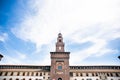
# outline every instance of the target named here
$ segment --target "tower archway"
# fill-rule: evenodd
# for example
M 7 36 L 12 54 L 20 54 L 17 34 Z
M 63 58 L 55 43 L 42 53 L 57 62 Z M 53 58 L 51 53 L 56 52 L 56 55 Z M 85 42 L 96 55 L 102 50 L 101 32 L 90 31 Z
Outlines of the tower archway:
M 58 78 L 58 80 L 62 80 L 62 78 Z

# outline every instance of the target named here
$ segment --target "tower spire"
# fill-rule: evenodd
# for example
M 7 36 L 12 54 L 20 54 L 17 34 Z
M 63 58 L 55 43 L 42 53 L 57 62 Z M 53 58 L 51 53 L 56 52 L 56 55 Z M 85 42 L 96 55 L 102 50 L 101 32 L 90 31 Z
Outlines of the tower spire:
M 56 48 L 56 52 L 64 52 L 64 45 L 63 38 L 61 33 L 59 33 L 57 39 Z

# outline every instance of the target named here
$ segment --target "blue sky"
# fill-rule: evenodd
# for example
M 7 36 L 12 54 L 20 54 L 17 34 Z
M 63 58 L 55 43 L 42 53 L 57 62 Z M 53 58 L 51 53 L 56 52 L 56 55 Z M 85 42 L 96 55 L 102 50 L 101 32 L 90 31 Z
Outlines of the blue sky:
M 120 65 L 120 60 L 117 58 L 120 54 L 120 1 L 118 0 L 63 0 L 0 0 L 0 52 L 4 57 L 0 63 L 1 64 L 27 64 L 46 65 L 50 65 L 50 53 L 51 51 L 55 51 L 55 45 L 58 33 L 61 32 L 63 35 L 64 40 L 65 44 L 65 50 L 71 52 L 70 57 L 70 65 Z

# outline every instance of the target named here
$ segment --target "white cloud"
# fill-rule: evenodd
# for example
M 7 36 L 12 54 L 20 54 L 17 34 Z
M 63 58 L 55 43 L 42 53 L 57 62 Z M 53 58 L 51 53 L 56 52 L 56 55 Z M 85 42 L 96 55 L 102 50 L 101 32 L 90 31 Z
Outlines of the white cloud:
M 3 57 L 0 64 L 26 64 L 25 59 L 26 61 L 27 57 L 26 54 L 22 53 L 20 53 L 20 52 L 15 50 L 11 50 L 10 52 L 9 50 L 9 54 L 7 54 L 0 52 L 1 55 L 2 53 Z
M 112 50 L 109 50 L 105 47 L 108 41 L 112 39 L 114 39 L 120 37 L 120 31 L 119 33 L 120 27 L 120 2 L 119 0 L 45 0 L 44 2 L 40 3 L 38 0 L 34 1 L 32 0 L 30 4 L 30 8 L 31 8 L 37 12 L 33 15 L 26 15 L 23 20 L 18 27 L 12 28 L 12 32 L 18 37 L 23 40 L 28 41 L 35 43 L 38 49 L 44 44 L 50 44 L 52 41 L 56 39 L 56 37 L 60 30 L 63 34 L 64 38 L 68 38 L 72 40 L 70 41 L 74 41 L 80 43 L 88 41 L 90 41 L 94 43 L 94 45 L 89 48 L 84 50 L 85 51 L 76 51 L 76 53 L 72 56 L 77 57 L 78 54 L 82 53 L 81 58 L 87 58 L 85 57 L 94 54 L 104 54 L 109 52 Z M 77 58 L 75 58 L 74 61 L 77 61 Z M 86 54 L 86 56 L 83 55 Z
M 24 61 L 23 61 L 18 57 L 20 56 L 13 57 L 6 55 L 4 55 L 3 59 L 2 59 L 0 64 L 25 64 Z
M 8 34 L 7 33 L 4 33 L 0 34 L 0 41 L 5 42 L 5 41 L 8 37 Z

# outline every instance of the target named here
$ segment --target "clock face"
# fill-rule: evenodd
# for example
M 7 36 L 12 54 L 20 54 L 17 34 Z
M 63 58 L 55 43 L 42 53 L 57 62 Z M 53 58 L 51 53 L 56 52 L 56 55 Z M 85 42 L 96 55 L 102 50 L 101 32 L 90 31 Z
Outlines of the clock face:
M 61 46 L 60 45 L 59 50 L 61 50 Z

